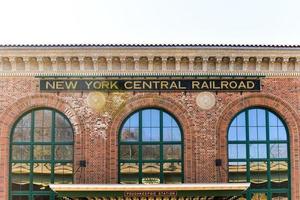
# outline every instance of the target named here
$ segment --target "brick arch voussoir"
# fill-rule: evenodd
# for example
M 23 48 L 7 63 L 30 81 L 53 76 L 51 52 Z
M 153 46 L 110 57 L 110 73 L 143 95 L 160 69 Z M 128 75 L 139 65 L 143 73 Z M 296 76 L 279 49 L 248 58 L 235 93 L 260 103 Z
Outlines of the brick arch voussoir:
M 290 104 L 284 100 L 280 98 L 270 94 L 264 94 L 260 93 L 258 94 L 251 94 L 240 98 L 235 100 L 228 104 L 222 112 L 216 128 L 217 132 L 218 140 L 218 158 L 223 158 L 221 159 L 227 160 L 227 130 L 230 123 L 234 116 L 239 112 L 249 107 L 257 106 L 260 107 L 264 107 L 273 111 L 277 114 L 283 119 L 287 126 L 289 131 L 289 135 L 291 148 L 290 149 L 295 151 L 298 156 L 299 146 L 298 142 L 299 138 L 298 133 L 300 125 L 300 118 Z M 226 174 L 223 175 L 226 176 Z
M 185 109 L 178 103 L 171 98 L 152 95 L 145 95 L 143 96 L 134 97 L 128 100 L 123 108 L 113 113 L 113 118 L 108 128 L 109 132 L 108 136 L 109 148 L 107 149 L 114 149 L 117 145 L 118 137 L 118 133 L 122 123 L 126 118 L 129 115 L 135 111 L 143 108 L 152 107 L 160 108 L 169 112 L 173 114 L 179 122 L 183 130 L 185 146 L 192 146 L 192 129 L 193 127 L 190 121 L 184 113 L 186 113 Z M 112 152 L 108 151 L 108 155 L 110 162 L 106 164 L 110 166 L 117 166 L 117 151 Z M 111 171 L 107 181 L 116 180 L 117 178 L 117 172 Z M 193 152 L 188 151 L 187 154 L 190 154 L 191 157 Z M 188 175 L 188 179 L 192 179 L 192 175 Z M 190 165 L 194 165 L 192 162 Z
M 16 120 L 24 113 L 33 109 L 41 107 L 45 107 L 52 108 L 61 112 L 65 114 L 70 121 L 72 125 L 74 130 L 74 134 L 78 134 L 81 133 L 80 120 L 76 113 L 73 109 L 67 102 L 56 96 L 51 94 L 40 94 L 36 95 L 29 96 L 19 99 L 10 105 L 4 112 L 1 117 L 2 128 L 3 128 L 2 132 L 3 136 L 8 138 L 12 127 Z
M 217 129 L 215 130 L 220 130 L 227 129 L 229 123 L 237 113 L 246 108 L 254 106 L 263 107 L 267 108 L 277 113 L 285 122 L 288 126 L 289 130 L 298 131 L 299 127 L 300 118 L 290 104 L 282 99 L 270 94 L 252 94 L 254 95 L 249 95 L 235 100 L 228 104 L 226 108 L 222 111 L 221 117 L 217 124 Z

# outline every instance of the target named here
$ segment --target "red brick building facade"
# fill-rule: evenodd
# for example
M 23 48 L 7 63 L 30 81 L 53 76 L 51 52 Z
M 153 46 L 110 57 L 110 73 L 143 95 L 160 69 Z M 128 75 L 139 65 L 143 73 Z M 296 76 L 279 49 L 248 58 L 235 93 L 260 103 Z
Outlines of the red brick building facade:
M 118 183 L 118 134 L 125 119 L 132 113 L 140 109 L 149 108 L 159 108 L 172 114 L 178 121 L 182 129 L 183 139 L 183 163 L 184 183 L 217 183 L 228 182 L 228 128 L 233 118 L 240 112 L 246 109 L 258 107 L 269 110 L 278 115 L 287 126 L 289 137 L 290 199 L 300 199 L 299 182 L 300 168 L 299 164 L 300 92 L 299 66 L 300 48 L 296 47 L 272 47 L 188 46 L 178 47 L 166 46 L 90 46 L 51 47 L 42 46 L 38 47 L 0 47 L 0 54 L 1 62 L 0 100 L 0 199 L 9 199 L 9 189 L 11 172 L 10 165 L 10 146 L 12 129 L 17 120 L 25 113 L 38 108 L 50 108 L 63 113 L 69 120 L 74 130 L 74 183 L 89 184 L 87 183 L 104 184 Z M 108 78 L 105 76 L 120 77 L 129 77 L 133 75 L 143 78 L 154 75 L 190 77 L 206 77 L 248 78 L 256 75 L 261 81 L 261 88 L 259 92 L 212 91 L 216 103 L 209 109 L 205 109 L 198 106 L 196 99 L 201 92 L 178 92 L 174 91 L 162 92 L 157 91 L 147 92 L 102 92 L 106 102 L 103 108 L 96 110 L 88 106 L 87 98 L 90 92 L 71 91 L 51 92 L 41 92 L 39 85 L 41 78 L 51 76 L 56 78 L 61 76 L 76 77 L 94 76 Z M 81 160 L 86 160 L 86 166 L 78 170 Z M 215 164 L 217 159 L 221 159 L 221 167 Z

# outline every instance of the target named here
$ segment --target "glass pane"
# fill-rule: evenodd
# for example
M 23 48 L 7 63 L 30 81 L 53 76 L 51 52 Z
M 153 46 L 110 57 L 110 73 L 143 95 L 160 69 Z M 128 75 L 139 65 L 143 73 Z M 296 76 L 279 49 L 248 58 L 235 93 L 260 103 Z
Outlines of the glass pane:
M 12 145 L 12 160 L 29 160 L 30 158 L 30 145 Z
M 36 195 L 32 198 L 35 200 L 50 200 L 50 196 L 46 195 Z
M 268 198 L 267 199 L 267 194 L 265 193 L 252 193 L 251 196 L 251 200 L 267 200 Z
M 138 112 L 134 114 L 129 118 L 129 127 L 132 127 L 137 128 L 139 125 L 139 113 Z
M 245 118 L 245 113 L 240 113 L 231 124 L 230 129 L 229 127 L 228 140 L 231 141 L 245 141 L 246 139 L 246 135 Z
M 287 193 L 273 193 L 272 196 L 272 200 L 288 200 L 288 196 Z
M 73 133 L 72 128 L 56 128 L 55 135 L 55 141 L 58 142 L 73 142 Z
M 269 127 L 269 134 L 270 140 L 278 140 L 278 127 Z
M 257 141 L 258 139 L 258 132 L 257 127 L 249 127 L 249 140 L 252 141 Z
M 230 125 L 231 126 L 237 126 L 237 118 L 235 117 L 232 121 Z
M 282 140 L 286 141 L 287 139 L 287 135 L 285 127 L 270 127 L 270 140 L 276 140 L 274 141 Z
M 155 109 L 151 109 L 151 127 L 160 127 L 160 111 Z
M 51 145 L 35 145 L 34 148 L 34 160 L 51 160 Z
M 267 158 L 266 148 L 266 144 L 250 144 L 250 158 L 255 159 L 260 159 Z
M 266 127 L 259 127 L 257 128 L 258 132 L 258 140 L 262 141 L 266 140 Z
M 34 141 L 37 142 L 50 142 L 51 140 L 51 128 L 47 128 L 38 127 L 34 128 Z
M 55 163 L 54 168 L 54 183 L 57 184 L 72 184 L 73 182 L 73 164 L 71 163 Z
M 129 128 L 130 127 L 129 124 L 129 119 L 126 119 L 128 120 L 124 123 L 123 128 Z
M 288 162 L 284 161 L 272 161 L 270 162 L 271 180 L 271 187 L 274 188 L 288 188 Z
M 138 136 L 139 136 L 138 132 L 138 128 L 125 128 L 125 126 L 122 130 L 121 136 L 121 140 L 124 141 L 138 141 Z
M 235 125 L 240 126 L 246 126 L 245 112 L 240 113 L 237 117 L 237 124 Z
M 164 163 L 163 166 L 164 179 L 164 183 L 170 184 L 181 183 L 182 181 L 182 167 L 181 162 L 175 162 L 177 163 L 171 162 L 173 163 Z
M 249 127 L 249 140 L 252 141 L 262 141 L 266 140 L 266 127 Z
M 138 160 L 138 145 L 120 145 L 120 159 L 123 160 Z
M 30 168 L 30 163 L 12 163 L 11 166 L 11 185 L 12 191 L 24 191 L 29 190 L 30 178 L 29 180 Z
M 50 190 L 49 186 L 48 186 L 51 182 L 51 163 L 34 163 L 33 166 L 33 190 L 38 191 L 46 191 Z
M 151 112 L 148 108 L 147 110 L 143 110 L 142 113 L 142 123 L 143 127 L 151 127 Z
M 139 168 L 138 163 L 120 163 L 120 183 L 127 184 L 138 184 L 138 178 Z
M 120 172 L 123 174 L 138 174 L 139 170 L 139 166 L 138 163 L 120 163 Z
M 166 173 L 168 174 L 164 174 L 164 183 L 167 184 L 178 184 L 182 183 L 182 174 L 174 174 Z
M 257 114 L 256 109 L 250 109 L 248 112 L 249 127 L 250 126 L 255 126 L 259 125 L 257 123 Z
M 285 127 L 281 126 L 282 127 L 278 127 L 278 140 L 287 140 L 287 133 Z
M 142 140 L 145 141 L 159 141 L 160 139 L 160 129 L 158 128 L 143 128 L 142 131 Z
M 269 117 L 269 126 L 278 126 L 278 120 L 277 115 L 276 117 L 273 113 L 269 112 L 268 111 Z
M 163 113 L 163 127 L 172 127 L 172 118 L 169 114 L 165 113 Z
M 55 119 L 56 125 L 55 123 L 56 128 L 71 128 L 71 126 L 67 119 L 60 114 L 59 113 L 55 113 Z
M 160 163 L 143 163 L 142 166 L 142 183 L 145 184 L 159 184 L 160 182 Z
M 55 159 L 58 160 L 73 160 L 73 145 L 56 145 L 55 148 Z
M 31 128 L 16 127 L 14 130 L 13 137 L 13 141 L 16 142 L 29 142 L 31 137 Z
M 228 157 L 229 155 L 229 159 L 245 159 L 246 157 L 246 145 L 244 144 L 229 144 L 228 146 L 229 152 Z
M 34 119 L 35 127 L 51 127 L 52 123 L 52 111 L 48 110 L 39 110 L 34 112 L 35 115 L 34 116 L 35 118 Z
M 155 109 L 146 109 L 148 110 L 143 110 L 142 113 L 142 117 L 143 119 L 142 124 L 143 122 L 142 126 L 145 127 L 160 127 L 160 111 Z
M 182 172 L 182 163 L 180 162 L 165 162 L 167 163 L 163 163 L 163 172 L 166 173 L 176 174 L 177 172 L 177 174 Z
M 229 182 L 247 182 L 247 178 L 246 171 L 247 171 L 246 166 L 246 162 L 229 162 L 229 175 L 228 173 Z
M 160 172 L 160 163 L 143 163 L 142 166 L 142 173 L 145 174 L 159 174 Z
M 245 141 L 246 139 L 246 128 L 244 127 L 237 127 L 237 140 L 240 141 Z
M 21 120 L 17 123 L 16 127 L 19 128 L 27 128 L 25 127 L 30 128 L 31 126 L 31 113 L 29 113 L 27 114 L 21 118 Z
M 250 162 L 250 176 L 251 188 L 256 189 L 261 189 L 266 188 L 268 187 L 267 168 L 267 162 Z
M 29 200 L 29 197 L 24 195 L 13 195 L 12 198 L 12 200 Z
M 278 122 L 278 127 L 284 127 L 282 120 L 278 117 L 277 116 L 278 119 L 277 124 Z
M 143 145 L 142 148 L 142 159 L 145 160 L 160 160 L 160 150 L 159 145 Z
M 287 158 L 288 153 L 287 152 L 287 144 L 270 144 L 270 158 Z
M 139 182 L 138 177 L 137 175 L 129 174 L 120 174 L 120 183 L 123 184 L 138 184 Z
M 260 126 L 266 126 L 266 111 L 262 109 L 257 109 L 257 125 Z
M 181 145 L 163 145 L 163 152 L 164 158 L 165 160 L 176 159 L 181 159 Z
M 237 141 L 237 131 L 236 127 L 231 126 L 229 129 L 228 136 L 228 140 L 231 141 Z
M 163 128 L 163 140 L 166 141 L 181 141 L 181 133 L 179 128 Z

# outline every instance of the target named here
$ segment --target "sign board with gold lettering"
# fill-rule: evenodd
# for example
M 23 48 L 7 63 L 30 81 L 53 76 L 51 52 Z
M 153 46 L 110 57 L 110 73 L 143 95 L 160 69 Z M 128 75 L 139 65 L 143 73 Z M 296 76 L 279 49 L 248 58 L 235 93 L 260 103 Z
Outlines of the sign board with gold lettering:
M 43 91 L 53 92 L 62 91 L 260 91 L 261 87 L 260 84 L 260 79 L 250 79 L 245 79 L 142 79 L 144 80 L 136 79 L 118 79 L 120 80 L 112 79 L 40 79 L 40 90 Z

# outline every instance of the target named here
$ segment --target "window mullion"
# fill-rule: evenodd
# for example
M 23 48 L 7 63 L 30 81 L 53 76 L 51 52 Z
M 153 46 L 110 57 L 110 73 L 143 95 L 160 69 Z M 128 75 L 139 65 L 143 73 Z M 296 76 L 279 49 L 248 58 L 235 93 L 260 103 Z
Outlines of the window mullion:
M 245 113 L 246 125 L 246 167 L 247 171 L 246 175 L 248 183 L 249 182 L 251 182 L 250 173 L 250 153 L 249 138 L 249 115 L 248 117 L 249 113 L 247 109 Z
M 159 122 L 159 124 L 160 128 L 159 126 L 160 138 L 160 183 L 163 183 L 164 182 L 163 169 L 163 154 L 164 156 L 163 149 L 163 113 L 160 109 L 159 119 L 160 117 Z
M 51 120 L 52 120 L 51 125 L 51 183 L 54 183 L 54 169 L 55 153 L 55 116 L 56 118 L 55 113 L 56 112 L 52 111 Z
M 143 157 L 142 159 L 142 124 L 143 126 L 142 121 L 142 111 L 139 111 L 138 113 L 139 121 L 139 125 L 137 126 L 139 126 L 138 130 L 139 128 L 139 133 L 138 152 L 139 150 L 138 157 L 139 172 L 138 181 L 140 183 L 142 183 L 142 176 L 143 178 L 142 171 L 142 163 L 143 165 L 142 161 Z
M 33 168 L 34 160 L 33 162 L 34 158 L 34 138 L 35 122 L 34 124 L 35 120 L 35 112 L 34 110 L 31 114 L 31 134 L 30 138 L 31 136 L 30 143 L 30 178 L 29 176 L 30 180 L 29 187 L 30 194 L 29 198 L 30 200 L 33 199 L 32 193 L 33 191 Z
M 270 142 L 269 138 L 270 135 L 269 130 L 270 132 L 269 125 L 269 112 L 267 111 L 265 111 L 266 119 L 266 138 L 267 154 L 267 175 L 268 183 L 267 181 L 268 192 L 270 192 L 271 188 L 271 177 L 270 168 L 271 170 L 270 165 Z

